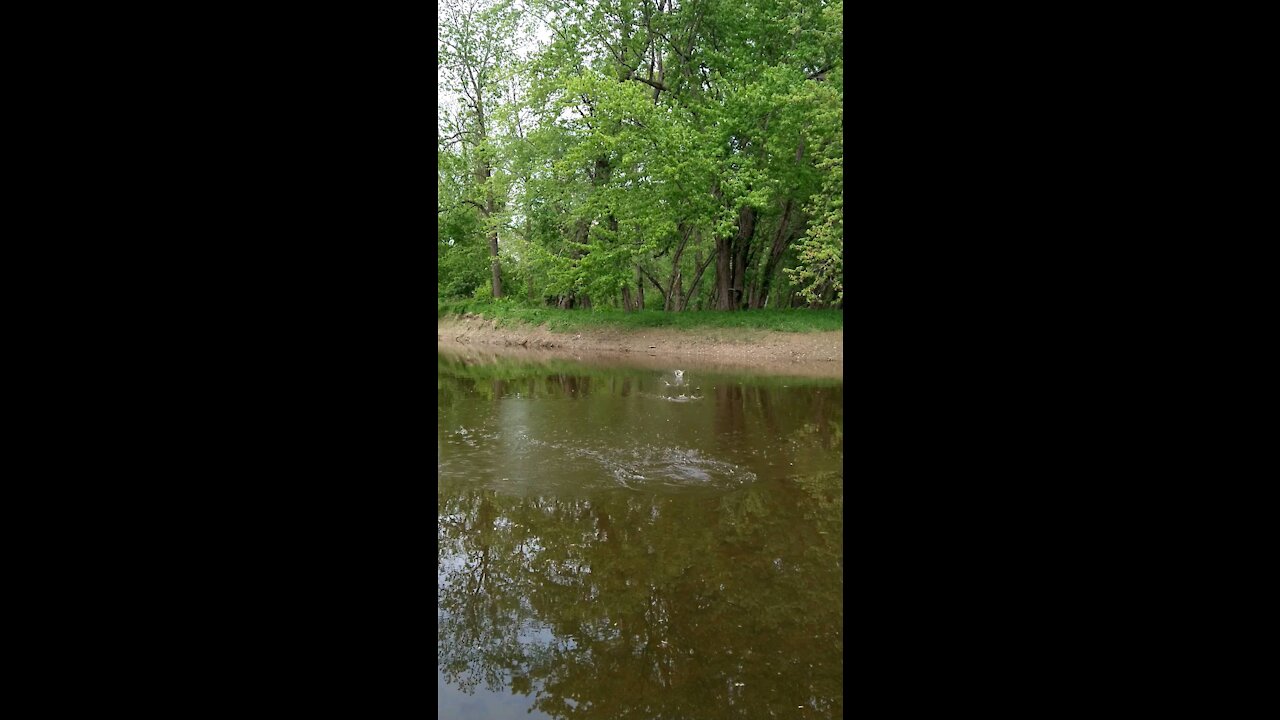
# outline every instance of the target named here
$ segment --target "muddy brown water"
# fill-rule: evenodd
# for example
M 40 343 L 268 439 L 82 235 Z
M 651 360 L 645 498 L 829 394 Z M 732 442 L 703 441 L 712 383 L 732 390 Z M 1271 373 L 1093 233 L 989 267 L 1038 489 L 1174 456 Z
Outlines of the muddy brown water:
M 732 373 L 711 367 L 632 367 L 509 355 L 482 358 L 443 351 L 438 354 L 438 716 L 442 718 L 702 718 L 843 717 L 843 428 L 842 379 Z

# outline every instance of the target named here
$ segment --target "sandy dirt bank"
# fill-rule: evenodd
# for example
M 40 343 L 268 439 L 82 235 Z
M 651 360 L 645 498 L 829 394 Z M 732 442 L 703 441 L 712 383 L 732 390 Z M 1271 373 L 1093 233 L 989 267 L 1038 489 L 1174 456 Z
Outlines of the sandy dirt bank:
M 439 349 L 451 352 L 476 352 L 491 355 L 549 358 L 559 357 L 649 367 L 665 367 L 676 361 L 705 368 L 752 369 L 773 373 L 831 377 L 843 377 L 843 332 L 788 333 L 775 331 L 710 328 L 695 331 L 655 328 L 641 330 L 595 329 L 567 333 L 550 331 L 544 326 L 497 326 L 495 321 L 473 315 L 439 318 L 437 337 Z

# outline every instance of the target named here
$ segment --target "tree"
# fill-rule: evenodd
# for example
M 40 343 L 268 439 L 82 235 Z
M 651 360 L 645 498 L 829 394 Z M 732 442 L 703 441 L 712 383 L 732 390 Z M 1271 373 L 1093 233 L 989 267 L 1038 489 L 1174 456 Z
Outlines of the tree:
M 548 38 L 525 63 L 517 60 L 509 38 L 520 33 L 510 5 L 465 6 L 442 20 L 442 59 L 464 102 L 442 133 L 475 171 L 462 202 L 477 214 L 490 248 L 493 296 L 500 296 L 498 232 L 521 232 L 521 261 L 531 294 L 565 308 L 609 304 L 631 309 L 643 306 L 645 290 L 658 294 L 663 310 L 681 311 L 703 299 L 722 311 L 781 305 L 778 284 L 793 285 L 811 305 L 842 300 L 842 2 L 784 0 L 529 0 L 520 9 Z M 496 115 L 515 121 L 496 129 Z
M 498 237 L 505 194 L 494 177 L 499 151 L 499 137 L 494 119 L 511 79 L 510 67 L 515 61 L 514 45 L 518 38 L 516 9 L 507 0 L 462 0 L 457 3 L 441 4 L 439 12 L 438 62 L 449 89 L 459 94 L 461 107 L 445 109 L 445 122 L 451 134 L 440 133 L 444 150 L 456 143 L 471 162 L 474 182 L 459 202 L 478 209 L 489 247 L 492 297 L 502 297 Z

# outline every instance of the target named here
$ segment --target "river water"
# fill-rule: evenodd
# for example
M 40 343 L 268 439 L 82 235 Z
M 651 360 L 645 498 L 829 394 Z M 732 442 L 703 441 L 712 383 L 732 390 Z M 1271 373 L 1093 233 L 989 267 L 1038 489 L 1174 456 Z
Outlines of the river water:
M 564 718 L 840 718 L 843 714 L 843 418 L 842 380 L 736 374 L 675 364 L 667 370 L 528 358 L 477 358 L 441 351 L 438 357 L 438 716 L 445 719 Z

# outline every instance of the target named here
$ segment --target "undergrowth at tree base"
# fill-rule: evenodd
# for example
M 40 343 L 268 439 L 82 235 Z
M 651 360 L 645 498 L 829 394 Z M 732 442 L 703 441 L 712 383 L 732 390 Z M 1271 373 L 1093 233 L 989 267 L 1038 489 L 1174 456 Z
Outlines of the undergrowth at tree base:
M 544 324 L 552 331 L 568 331 L 582 329 L 606 329 L 635 330 L 649 328 L 668 328 L 682 330 L 717 328 L 767 330 L 790 332 L 810 332 L 843 330 L 843 311 L 838 309 L 769 309 L 738 311 L 686 311 L 677 313 L 646 309 L 629 313 L 619 309 L 568 310 L 527 305 L 504 298 L 499 300 L 438 300 L 438 318 L 471 314 L 494 320 L 502 327 L 522 324 L 536 326 Z

